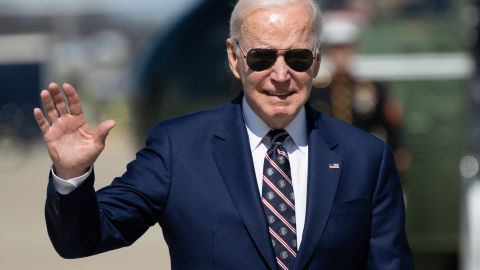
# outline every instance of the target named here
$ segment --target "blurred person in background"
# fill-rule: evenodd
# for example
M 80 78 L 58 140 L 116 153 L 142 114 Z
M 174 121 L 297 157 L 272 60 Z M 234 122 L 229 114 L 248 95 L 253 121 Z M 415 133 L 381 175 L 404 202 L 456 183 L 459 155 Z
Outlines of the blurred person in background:
M 310 98 L 311 104 L 318 110 L 350 124 L 354 125 L 371 133 L 385 141 L 392 147 L 399 172 L 404 175 L 410 166 L 410 156 L 406 150 L 401 144 L 401 134 L 404 116 L 402 107 L 388 92 L 384 84 L 370 80 L 357 78 L 353 72 L 354 59 L 357 53 L 358 40 L 363 20 L 352 11 L 344 10 L 342 11 L 332 11 L 324 15 L 324 28 L 322 37 L 325 61 L 321 71 L 314 83 L 319 88 L 314 90 Z
M 229 67 L 234 76 L 242 82 L 243 91 L 232 103 L 160 123 L 149 132 L 145 147 L 137 153 L 137 158 L 128 165 L 125 174 L 115 179 L 111 184 L 95 193 L 93 164 L 104 148 L 106 137 L 115 124 L 113 120 L 102 122 L 94 132 L 87 125 L 80 100 L 74 88 L 68 84 L 63 84 L 64 100 L 60 87 L 54 83 L 40 94 L 46 112 L 36 108 L 33 113 L 43 133 L 52 164 L 45 208 L 49 236 L 57 252 L 65 258 L 83 257 L 130 245 L 150 227 L 157 223 L 161 225 L 170 252 L 172 269 L 385 269 L 412 270 L 412 259 L 404 228 L 405 219 L 401 188 L 390 148 L 384 142 L 357 128 L 317 112 L 307 103 L 313 80 L 320 67 L 320 47 L 321 13 L 316 3 L 309 0 L 240 0 L 233 10 L 230 23 L 230 37 L 226 42 Z

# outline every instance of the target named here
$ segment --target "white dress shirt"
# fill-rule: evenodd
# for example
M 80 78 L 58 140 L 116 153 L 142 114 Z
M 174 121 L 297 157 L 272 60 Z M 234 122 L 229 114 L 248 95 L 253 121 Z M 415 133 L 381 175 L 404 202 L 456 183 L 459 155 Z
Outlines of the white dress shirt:
M 300 246 L 303 232 L 306 212 L 307 186 L 308 160 L 308 145 L 306 115 L 304 107 L 285 129 L 291 135 L 284 141 L 283 145 L 289 156 L 292 180 L 295 197 L 295 208 L 296 222 L 297 240 L 298 246 Z M 244 97 L 242 101 L 243 109 L 243 113 L 249 140 L 260 197 L 262 192 L 263 178 L 263 166 L 265 154 L 270 146 L 269 138 L 265 138 L 270 129 L 254 112 Z M 55 174 L 53 167 L 51 170 L 53 178 L 53 184 L 57 192 L 63 195 L 69 194 L 84 182 L 92 172 L 92 166 L 88 172 L 81 176 L 67 180 L 62 179 Z
M 289 156 L 292 180 L 295 197 L 295 210 L 296 220 L 297 242 L 299 247 L 301 243 L 304 226 L 306 211 L 307 187 L 308 159 L 308 144 L 306 114 L 303 106 L 297 115 L 285 129 L 291 135 L 284 141 L 283 145 Z M 263 168 L 265 155 L 270 146 L 270 140 L 265 137 L 271 129 L 256 115 L 244 97 L 242 102 L 244 118 L 249 139 L 257 182 L 260 196 L 262 192 L 263 178 Z
M 73 191 L 74 190 L 82 184 L 88 177 L 91 173 L 93 169 L 93 166 L 89 168 L 89 169 L 84 175 L 74 178 L 68 179 L 70 180 L 65 180 L 57 176 L 54 171 L 53 166 L 51 170 L 53 180 L 53 184 L 56 190 L 59 194 L 66 195 Z

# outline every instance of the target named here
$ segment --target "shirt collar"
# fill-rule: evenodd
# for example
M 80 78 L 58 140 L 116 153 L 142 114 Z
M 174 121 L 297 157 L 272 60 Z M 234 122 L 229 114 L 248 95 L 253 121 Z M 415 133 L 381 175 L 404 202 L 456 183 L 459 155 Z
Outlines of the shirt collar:
M 253 110 L 247 102 L 245 97 L 243 97 L 242 102 L 243 111 L 243 115 L 246 126 L 250 144 L 251 151 L 255 150 L 260 144 L 265 136 L 270 130 L 271 128 L 266 125 L 263 121 Z M 305 108 L 303 106 L 300 111 L 292 121 L 285 129 L 289 134 L 295 144 L 304 155 L 308 144 L 307 133 L 307 124 Z

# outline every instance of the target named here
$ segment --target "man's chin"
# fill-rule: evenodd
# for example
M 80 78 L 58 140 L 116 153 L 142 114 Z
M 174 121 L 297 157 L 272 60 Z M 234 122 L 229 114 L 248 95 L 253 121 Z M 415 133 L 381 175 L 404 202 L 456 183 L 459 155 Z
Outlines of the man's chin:
M 277 110 L 267 115 L 269 122 L 270 123 L 266 123 L 272 128 L 277 129 L 282 129 L 286 127 L 295 117 L 296 116 L 293 110 Z
M 273 118 L 284 118 L 295 117 L 296 113 L 301 110 L 299 109 L 301 108 L 294 107 L 290 105 L 291 106 L 285 106 L 279 105 L 281 106 L 271 106 L 270 110 L 269 111 L 269 116 L 271 116 Z

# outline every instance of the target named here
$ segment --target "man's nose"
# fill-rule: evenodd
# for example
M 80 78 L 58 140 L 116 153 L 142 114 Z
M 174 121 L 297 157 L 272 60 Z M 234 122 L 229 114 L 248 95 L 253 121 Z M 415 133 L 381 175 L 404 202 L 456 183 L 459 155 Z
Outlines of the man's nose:
M 290 73 L 289 68 L 284 59 L 283 55 L 279 55 L 275 63 L 272 68 L 271 78 L 275 81 L 280 82 L 284 82 L 289 80 L 290 78 Z

